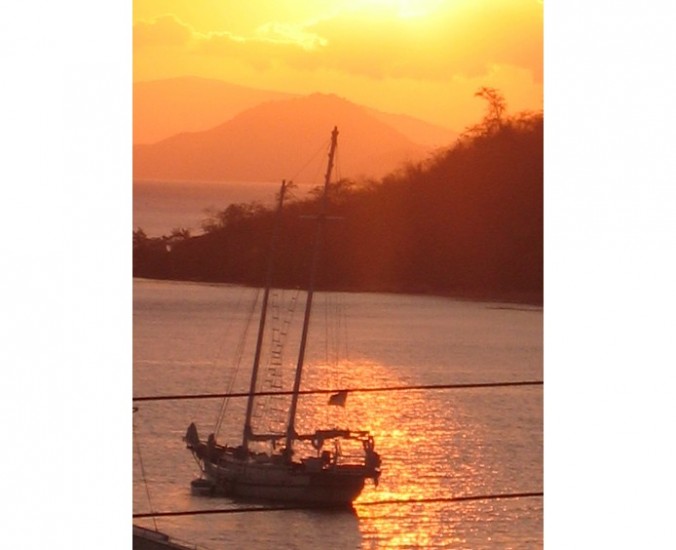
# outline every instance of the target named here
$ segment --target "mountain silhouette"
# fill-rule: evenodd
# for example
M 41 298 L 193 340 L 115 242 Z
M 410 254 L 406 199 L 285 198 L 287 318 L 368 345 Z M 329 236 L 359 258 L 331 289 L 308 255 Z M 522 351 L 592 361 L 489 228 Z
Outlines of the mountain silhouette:
M 383 122 L 394 128 L 414 142 L 424 146 L 435 148 L 447 147 L 453 144 L 459 136 L 459 133 L 442 126 L 434 125 L 408 115 L 388 113 L 373 109 L 367 109 L 368 112 Z
M 134 146 L 134 178 L 140 180 L 206 181 L 273 181 L 291 179 L 299 183 L 320 182 L 323 176 L 326 149 L 321 144 L 327 144 L 332 127 L 338 126 L 340 132 L 337 165 L 338 177 L 380 177 L 394 170 L 405 162 L 419 160 L 425 157 L 429 148 L 417 144 L 364 108 L 334 95 L 314 94 L 307 96 L 267 102 L 244 111 L 224 123 L 205 131 L 181 133 L 156 143 Z
M 276 91 L 257 89 L 208 78 L 187 76 L 133 83 L 133 144 L 151 144 L 183 132 L 192 132 L 208 130 L 232 118 L 243 111 L 268 101 L 293 98 L 301 96 Z M 455 141 L 457 133 L 445 127 L 432 124 L 407 115 L 386 113 L 375 109 L 367 109 L 368 112 L 400 132 L 416 143 L 432 147 L 447 146 Z
M 218 80 L 189 76 L 133 83 L 133 144 L 147 144 L 156 142 L 186 131 L 192 132 L 206 130 L 231 118 L 242 111 L 267 101 L 293 97 L 293 95 L 280 92 L 256 89 L 237 85 Z

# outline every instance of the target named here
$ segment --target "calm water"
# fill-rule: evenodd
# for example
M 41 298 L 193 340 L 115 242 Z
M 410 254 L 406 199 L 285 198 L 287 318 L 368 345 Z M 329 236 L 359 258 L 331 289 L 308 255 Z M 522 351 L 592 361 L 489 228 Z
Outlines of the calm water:
M 345 408 L 326 406 L 326 395 L 301 398 L 299 430 L 333 426 L 372 430 L 383 461 L 383 472 L 378 488 L 368 482 L 352 513 L 287 511 L 159 518 L 156 527 L 175 537 L 212 550 L 246 546 L 252 548 L 402 548 L 532 549 L 542 547 L 543 498 L 436 503 L 366 505 L 376 501 L 543 491 L 542 460 L 543 439 L 542 386 L 530 387 L 350 394 Z M 317 294 L 311 343 L 317 345 L 308 350 L 304 388 L 326 388 L 534 380 L 542 380 L 542 309 L 458 301 L 443 298 L 373 294 Z M 246 391 L 252 355 L 252 341 L 241 348 L 240 340 L 256 290 L 233 286 L 135 280 L 134 285 L 134 396 L 211 392 Z M 189 423 L 195 420 L 203 435 L 213 430 L 222 402 L 218 400 L 143 402 L 134 417 L 134 512 L 239 507 L 227 499 L 192 496 L 188 485 L 200 472 L 181 439 Z M 225 442 L 240 439 L 244 402 L 234 398 L 229 404 L 219 441 Z M 294 335 L 290 333 L 287 363 L 294 363 Z M 284 388 L 292 386 L 292 373 L 283 373 Z M 273 422 L 274 414 L 258 418 L 259 423 Z M 136 520 L 138 524 L 153 528 L 153 520 Z M 285 304 L 292 303 L 292 291 L 282 295 Z M 251 324 L 249 341 L 253 340 L 256 318 Z M 339 342 L 329 335 L 340 333 Z M 299 305 L 296 318 L 303 316 Z

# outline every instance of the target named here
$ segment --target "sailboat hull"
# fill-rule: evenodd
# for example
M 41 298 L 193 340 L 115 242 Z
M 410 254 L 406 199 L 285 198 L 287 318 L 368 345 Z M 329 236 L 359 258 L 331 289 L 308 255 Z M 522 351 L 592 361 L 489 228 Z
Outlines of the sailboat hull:
M 333 468 L 316 471 L 309 471 L 301 464 L 263 464 L 233 460 L 225 463 L 215 464 L 208 461 L 204 462 L 204 472 L 206 477 L 214 486 L 217 491 L 231 497 L 246 499 L 274 501 L 320 507 L 348 507 L 360 494 L 364 486 L 367 472 L 360 466 L 337 466 Z
M 348 507 L 359 495 L 364 487 L 366 479 L 372 479 L 376 485 L 380 475 L 380 457 L 373 449 L 372 438 L 365 432 L 351 432 L 347 430 L 336 430 L 316 431 L 312 438 L 317 455 L 292 460 L 283 452 L 272 454 L 248 451 L 241 446 L 235 448 L 217 444 L 212 433 L 205 444 L 200 439 L 194 422 L 188 428 L 185 438 L 186 444 L 200 464 L 204 477 L 193 482 L 193 491 L 223 494 L 232 498 L 263 500 L 317 507 Z M 345 439 L 356 438 L 363 443 L 365 456 L 360 460 L 353 456 L 347 459 L 338 452 L 321 451 L 325 437 L 338 438 L 340 435 Z

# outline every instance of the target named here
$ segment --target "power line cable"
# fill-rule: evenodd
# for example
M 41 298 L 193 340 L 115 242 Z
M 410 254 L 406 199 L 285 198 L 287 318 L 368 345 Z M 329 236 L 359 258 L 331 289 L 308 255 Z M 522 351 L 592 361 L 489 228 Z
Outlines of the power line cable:
M 349 393 L 412 391 L 458 389 L 469 389 L 503 387 L 534 386 L 543 385 L 543 381 L 517 381 L 515 382 L 502 382 L 480 383 L 421 385 L 394 386 L 357 388 L 299 390 L 299 395 L 324 394 L 330 394 L 342 392 Z M 134 402 L 172 400 L 204 399 L 249 397 L 249 392 L 235 392 L 233 393 L 195 394 L 185 394 L 158 396 L 140 396 L 131 398 Z M 255 392 L 253 396 L 273 396 L 292 395 L 294 391 L 267 391 Z
M 375 506 L 387 504 L 401 504 L 442 503 L 451 503 L 484 500 L 493 500 L 527 498 L 544 497 L 544 492 L 523 492 L 519 493 L 510 493 L 448 497 L 409 499 L 392 499 L 376 501 L 356 502 L 353 506 Z M 288 510 L 324 510 L 328 507 L 314 507 L 295 505 L 282 505 L 278 506 L 254 506 L 235 508 L 164 512 L 135 513 L 132 518 L 167 517 L 220 514 L 229 514 L 253 512 L 264 512 Z M 343 507 L 339 509 L 350 510 Z

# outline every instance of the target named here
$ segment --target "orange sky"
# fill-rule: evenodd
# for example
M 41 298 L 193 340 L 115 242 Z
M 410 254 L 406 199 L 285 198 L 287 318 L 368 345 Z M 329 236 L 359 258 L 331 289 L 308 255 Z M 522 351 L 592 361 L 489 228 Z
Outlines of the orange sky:
M 303 94 L 317 92 L 334 93 L 361 104 L 391 112 L 409 114 L 459 131 L 481 119 L 485 104 L 473 95 L 480 86 L 498 87 L 505 95 L 510 112 L 542 109 L 543 39 L 543 5 L 541 0 L 311 0 L 133 0 L 134 82 L 186 75 L 208 77 L 252 87 Z

